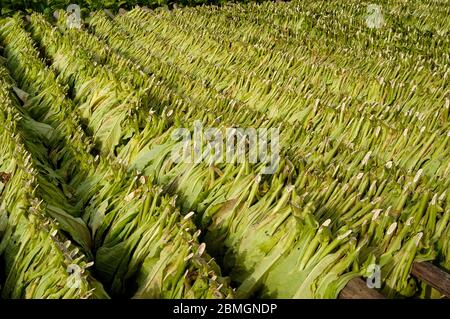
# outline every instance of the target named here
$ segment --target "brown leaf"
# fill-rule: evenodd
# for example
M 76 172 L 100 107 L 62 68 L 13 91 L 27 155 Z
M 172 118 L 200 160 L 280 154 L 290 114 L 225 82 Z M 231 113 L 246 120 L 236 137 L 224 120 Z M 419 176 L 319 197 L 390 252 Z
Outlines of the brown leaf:
M 9 173 L 4 172 L 0 172 L 0 181 L 4 184 L 6 184 L 11 178 L 11 174 Z

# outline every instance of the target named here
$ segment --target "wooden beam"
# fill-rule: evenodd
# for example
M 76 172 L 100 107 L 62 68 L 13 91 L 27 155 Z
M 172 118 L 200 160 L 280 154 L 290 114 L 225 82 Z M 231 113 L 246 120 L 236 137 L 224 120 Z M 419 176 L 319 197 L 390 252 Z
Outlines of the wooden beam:
M 344 289 L 343 288 L 339 295 L 339 299 L 385 299 L 385 297 L 380 293 L 377 290 L 369 288 L 366 283 L 362 278 L 355 278 L 350 280 Z
M 414 262 L 412 267 L 411 274 L 418 279 L 426 283 L 440 292 L 445 296 L 450 297 L 450 274 L 434 265 L 429 262 Z

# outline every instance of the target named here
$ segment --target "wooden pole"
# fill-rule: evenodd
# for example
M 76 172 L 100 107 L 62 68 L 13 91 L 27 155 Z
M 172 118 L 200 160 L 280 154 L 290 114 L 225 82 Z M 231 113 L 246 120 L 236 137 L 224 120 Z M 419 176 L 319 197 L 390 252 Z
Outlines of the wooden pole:
M 414 262 L 412 267 L 411 274 L 418 279 L 426 283 L 440 292 L 445 296 L 450 297 L 450 274 L 443 270 L 428 262 Z
M 355 278 L 350 280 L 344 289 L 339 293 L 339 299 L 385 299 L 385 297 L 380 293 L 377 290 L 369 288 L 364 280 L 360 278 Z

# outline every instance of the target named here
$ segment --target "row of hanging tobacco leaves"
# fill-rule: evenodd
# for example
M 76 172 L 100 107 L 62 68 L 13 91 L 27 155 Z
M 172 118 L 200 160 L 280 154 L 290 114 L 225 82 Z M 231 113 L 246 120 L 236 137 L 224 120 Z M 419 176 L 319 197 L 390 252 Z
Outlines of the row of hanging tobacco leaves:
M 19 10 L 29 12 L 36 11 L 51 15 L 56 10 L 61 9 L 65 9 L 69 6 L 75 4 L 79 6 L 82 14 L 87 14 L 92 11 L 103 9 L 110 9 L 116 11 L 121 8 L 132 8 L 137 5 L 146 6 L 150 8 L 154 8 L 164 6 L 192 6 L 210 4 L 220 5 L 225 3 L 229 0 L 129 0 L 125 1 L 121 0 L 48 0 L 44 1 L 40 0 L 0 0 L 0 15 L 10 15 Z M 239 0 L 239 2 L 248 2 L 251 0 Z
M 25 147 L 30 153 L 27 160 L 36 159 L 37 186 L 35 191 L 42 200 L 38 203 L 45 208 L 44 216 L 56 222 L 56 227 L 68 236 L 80 247 L 75 250 L 85 254 L 89 260 L 95 260 L 95 273 L 111 296 L 132 296 L 138 298 L 221 298 L 233 295 L 227 283 L 220 275 L 220 270 L 214 262 L 205 252 L 205 245 L 198 242 L 199 234 L 191 220 L 181 215 L 174 205 L 175 199 L 161 193 L 161 189 L 153 185 L 151 178 L 130 176 L 118 161 L 110 156 L 96 155 L 89 137 L 85 135 L 78 109 L 79 104 L 69 99 L 67 89 L 41 59 L 33 41 L 25 30 L 19 17 L 4 19 L 0 28 L 6 64 L 18 86 L 10 86 L 21 96 L 23 107 L 15 102 L 15 107 L 23 113 L 23 120 Z M 74 266 L 61 269 L 70 279 L 54 276 L 52 290 L 57 290 L 67 286 L 78 288 L 71 280 L 78 280 L 70 272 Z M 22 256 L 6 252 L 4 256 L 6 264 L 23 259 L 40 267 L 51 266 L 35 257 L 32 253 Z M 5 272 L 20 283 L 20 275 L 40 278 L 43 274 L 8 267 Z M 33 297 L 34 283 L 26 284 L 13 296 L 4 288 L 3 297 Z M 14 176 L 13 168 L 6 160 L 2 165 L 2 174 Z M 4 213 L 19 214 L 14 205 Z M 12 196 L 5 188 L 1 196 Z M 4 143 L 2 146 L 14 149 L 14 145 Z M 17 224 L 12 220 L 7 226 L 13 228 Z M 8 243 L 9 238 L 5 236 L 3 240 Z M 103 292 L 100 284 L 98 291 Z M 72 245 L 70 239 L 66 245 Z
M 92 272 L 110 294 L 140 297 L 224 297 L 234 295 L 207 253 L 215 257 L 240 297 L 335 298 L 348 281 L 355 276 L 366 276 L 371 264 L 380 265 L 384 292 L 388 297 L 413 296 L 430 297 L 429 288 L 409 276 L 412 261 L 429 260 L 445 268 L 450 269 L 450 199 L 449 104 L 448 18 L 431 3 L 414 2 L 405 8 L 401 2 L 386 5 L 386 27 L 374 31 L 364 25 L 365 4 L 358 3 L 301 1 L 289 4 L 235 5 L 220 7 L 150 11 L 137 8 L 113 19 L 98 11 L 81 30 L 67 28 L 63 11 L 56 22 L 34 13 L 23 22 L 20 16 L 3 20 L 0 35 L 7 64 L 19 87 L 29 117 L 58 133 L 58 142 L 47 141 L 43 147 L 57 159 L 43 159 L 41 178 L 61 191 L 60 197 L 49 196 L 46 214 L 58 222 L 58 227 L 94 262 Z M 198 119 L 206 126 L 280 128 L 282 152 L 278 169 L 274 175 L 261 174 L 265 164 L 240 163 L 236 158 L 228 163 L 175 163 L 170 154 L 179 145 L 171 137 L 178 127 L 192 128 Z M 415 18 L 430 11 L 436 19 Z M 46 60 L 39 59 L 38 46 Z M 56 203 L 71 203 L 58 209 Z

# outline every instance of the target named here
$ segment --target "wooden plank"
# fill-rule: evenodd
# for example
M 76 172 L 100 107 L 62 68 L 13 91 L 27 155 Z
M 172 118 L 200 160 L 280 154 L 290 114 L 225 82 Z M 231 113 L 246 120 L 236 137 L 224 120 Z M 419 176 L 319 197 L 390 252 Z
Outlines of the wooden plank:
M 411 274 L 418 279 L 426 283 L 440 292 L 445 296 L 450 297 L 450 274 L 434 265 L 428 262 L 414 262 L 412 267 Z
M 362 278 L 355 278 L 350 280 L 344 289 L 343 288 L 339 295 L 339 299 L 385 299 L 385 297 L 380 293 L 377 290 L 369 288 L 366 283 Z

